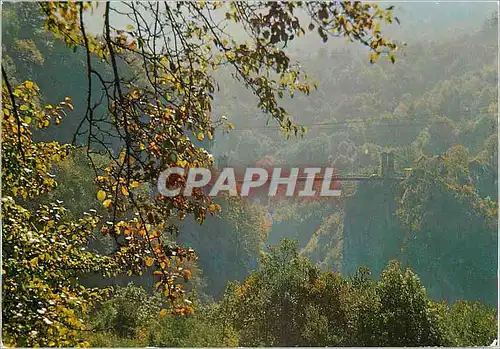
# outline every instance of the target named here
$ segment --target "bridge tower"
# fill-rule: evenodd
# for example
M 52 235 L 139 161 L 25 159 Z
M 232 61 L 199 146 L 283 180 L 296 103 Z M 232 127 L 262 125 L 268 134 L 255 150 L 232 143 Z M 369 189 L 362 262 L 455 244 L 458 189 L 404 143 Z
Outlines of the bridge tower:
M 381 155 L 381 161 L 382 177 L 385 178 L 389 178 L 395 174 L 395 169 L 394 154 L 391 152 L 383 152 Z

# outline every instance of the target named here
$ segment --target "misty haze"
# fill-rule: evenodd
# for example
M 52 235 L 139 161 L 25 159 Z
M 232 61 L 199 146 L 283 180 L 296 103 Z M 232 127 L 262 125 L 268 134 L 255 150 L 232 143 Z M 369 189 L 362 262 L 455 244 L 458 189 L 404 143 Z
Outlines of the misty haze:
M 486 3 L 242 2 L 87 2 L 3 3 L 2 9 L 2 343 L 8 347 L 113 347 L 488 346 L 497 341 L 498 254 L 498 4 Z M 162 176 L 167 168 L 206 168 L 219 175 L 224 168 L 332 168 L 337 197 L 268 195 L 265 189 L 250 195 L 208 195 L 208 190 L 190 186 L 190 195 L 166 195 L 158 186 L 159 178 L 174 187 L 186 187 L 186 175 Z

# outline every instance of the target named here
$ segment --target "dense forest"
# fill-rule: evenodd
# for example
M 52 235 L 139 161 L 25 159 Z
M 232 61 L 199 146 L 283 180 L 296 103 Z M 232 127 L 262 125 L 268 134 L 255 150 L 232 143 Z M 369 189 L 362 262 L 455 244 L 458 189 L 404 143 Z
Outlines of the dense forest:
M 439 11 L 433 4 L 406 3 L 396 6 L 354 3 L 152 3 L 99 4 L 46 2 L 2 4 L 2 342 L 7 346 L 177 347 L 294 346 L 488 346 L 497 338 L 498 256 L 498 13 L 486 5 L 449 4 Z M 369 180 L 342 182 L 342 197 L 317 200 L 249 198 L 223 196 L 210 198 L 198 192 L 192 197 L 164 198 L 155 191 L 159 172 L 171 166 L 251 166 L 262 160 L 271 165 L 332 166 L 343 176 L 361 175 Z M 384 178 L 382 159 L 388 152 L 395 159 L 392 174 Z

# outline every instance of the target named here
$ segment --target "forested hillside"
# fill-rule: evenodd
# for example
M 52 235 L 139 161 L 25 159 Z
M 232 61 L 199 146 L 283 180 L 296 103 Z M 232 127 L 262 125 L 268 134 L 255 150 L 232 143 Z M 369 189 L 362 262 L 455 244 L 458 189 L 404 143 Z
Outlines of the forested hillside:
M 497 338 L 498 182 L 498 15 L 488 6 L 457 4 L 452 15 L 445 9 L 428 12 L 434 4 L 354 5 L 330 3 L 294 4 L 206 4 L 189 2 L 176 5 L 146 3 L 96 6 L 91 3 L 4 3 L 2 14 L 2 281 L 3 343 L 12 346 L 159 346 L 163 347 L 250 346 L 485 346 Z M 171 166 L 198 167 L 218 165 L 249 167 L 260 161 L 272 165 L 333 166 L 341 176 L 359 175 L 368 180 L 342 182 L 342 197 L 323 200 L 254 200 L 238 197 L 163 197 L 155 190 L 160 172 Z M 382 181 L 381 154 L 394 154 L 395 171 Z
M 276 208 L 269 237 L 271 243 L 277 243 L 282 236 L 297 238 L 304 253 L 328 269 L 351 274 L 359 265 L 368 265 L 377 276 L 388 261 L 394 258 L 402 261 L 418 273 L 435 299 L 479 299 L 494 305 L 497 299 L 496 285 L 497 235 L 496 215 L 497 189 L 497 76 L 496 25 L 488 25 L 485 19 L 485 26 L 473 32 L 463 32 L 458 37 L 429 42 L 414 41 L 403 48 L 397 64 L 383 63 L 372 66 L 355 47 L 340 54 L 326 48 L 300 60 L 317 81 L 320 89 L 309 98 L 301 96 L 288 101 L 294 118 L 310 128 L 305 139 L 284 141 L 277 136 L 275 130 L 251 116 L 259 111 L 251 107 L 243 110 L 238 103 L 226 107 L 228 115 L 234 115 L 235 130 L 229 136 L 217 139 L 215 149 L 228 152 L 231 161 L 238 162 L 271 156 L 276 163 L 308 163 L 312 165 L 329 162 L 345 174 L 370 174 L 379 172 L 381 152 L 388 151 L 395 153 L 397 173 L 411 174 L 401 184 L 368 182 L 357 185 L 351 197 L 330 207 L 282 205 Z M 224 91 L 235 91 L 235 86 L 225 86 Z

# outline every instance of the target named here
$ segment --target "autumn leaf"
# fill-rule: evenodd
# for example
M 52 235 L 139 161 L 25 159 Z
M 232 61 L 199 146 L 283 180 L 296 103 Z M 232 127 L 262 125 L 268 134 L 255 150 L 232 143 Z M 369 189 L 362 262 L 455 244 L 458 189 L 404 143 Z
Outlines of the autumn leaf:
M 190 278 L 191 276 L 191 271 L 187 270 L 184 270 L 183 272 L 183 276 L 186 283 Z
M 130 185 L 131 188 L 137 188 L 139 186 L 139 182 L 135 181 L 132 181 Z
M 103 201 L 105 199 L 106 195 L 106 194 L 103 190 L 99 190 L 97 193 L 97 198 L 99 201 Z
M 145 260 L 145 262 L 146 266 L 151 267 L 153 265 L 154 261 L 155 260 L 151 257 L 147 257 Z
M 121 191 L 124 196 L 128 196 L 129 194 L 129 193 L 128 189 L 124 186 L 122 186 Z
M 214 205 L 213 203 L 208 206 L 208 210 L 213 214 L 215 213 L 216 209 L 215 203 Z

